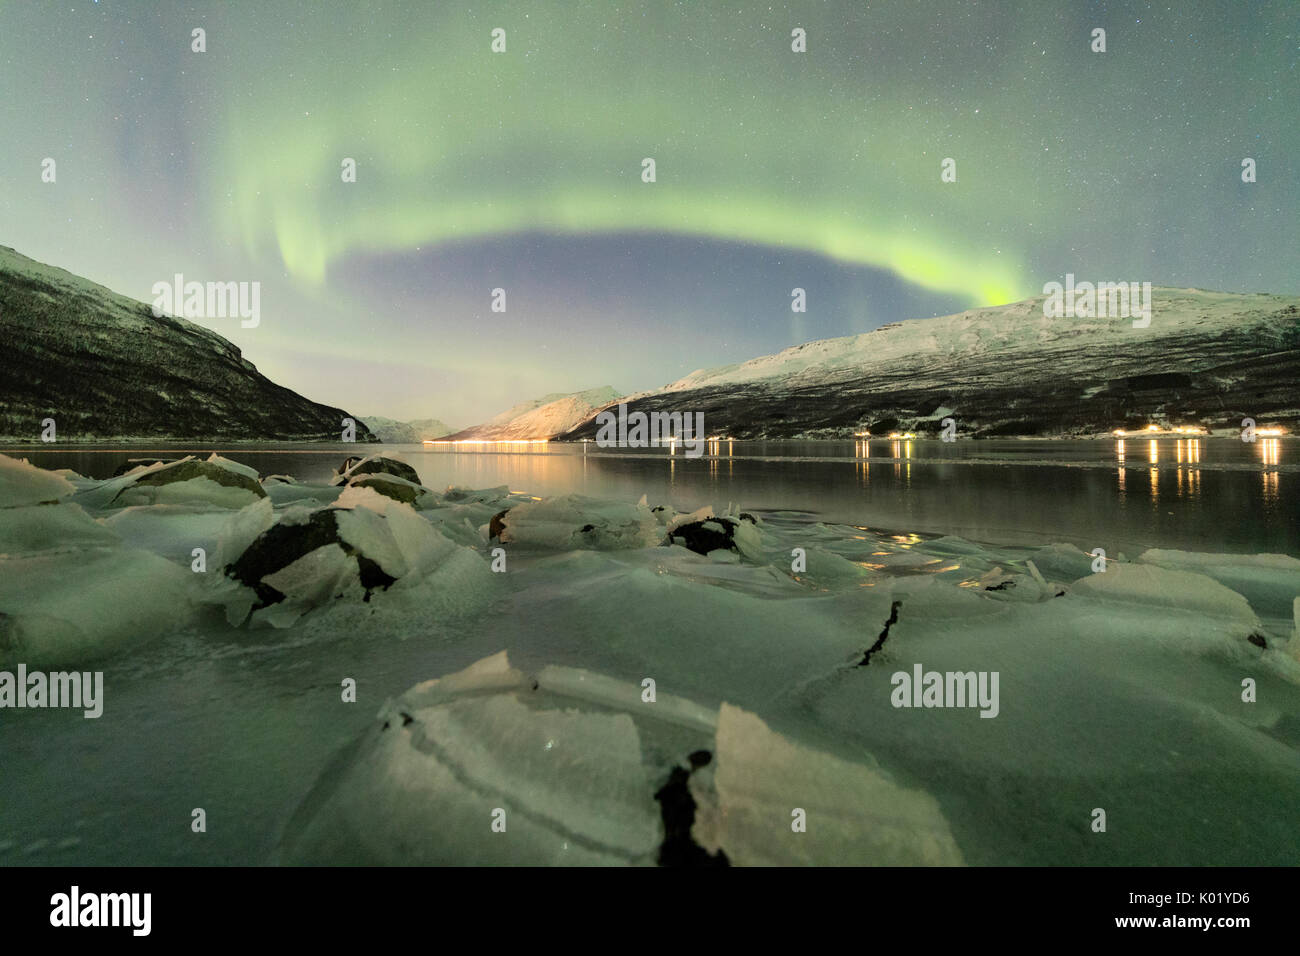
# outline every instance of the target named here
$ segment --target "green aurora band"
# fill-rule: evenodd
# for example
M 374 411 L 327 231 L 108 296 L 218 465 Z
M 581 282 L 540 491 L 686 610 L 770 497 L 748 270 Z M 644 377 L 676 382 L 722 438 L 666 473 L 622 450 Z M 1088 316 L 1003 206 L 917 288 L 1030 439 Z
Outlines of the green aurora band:
M 293 71 L 278 74 L 250 61 L 225 67 L 236 87 L 224 102 L 234 104 L 216 141 L 227 151 L 221 167 L 234 178 L 219 183 L 220 222 L 255 260 L 274 250 L 294 277 L 319 286 L 331 264 L 353 253 L 386 253 L 454 241 L 537 231 L 558 234 L 646 231 L 713 238 L 817 252 L 841 261 L 884 268 L 928 289 L 962 293 L 984 304 L 1007 302 L 1036 291 L 984 235 L 991 204 L 1015 208 L 1015 180 L 962 188 L 994 162 L 961 148 L 962 129 L 984 123 L 970 111 L 930 106 L 948 115 L 941 135 L 896 83 L 872 85 L 874 74 L 909 71 L 886 56 L 872 71 L 852 67 L 859 56 L 832 15 L 724 13 L 714 6 L 687 14 L 634 6 L 617 15 L 608 2 L 563 4 L 549 16 L 532 4 L 505 4 L 482 17 L 455 11 L 425 12 L 407 35 L 349 35 L 334 16 L 295 26 L 292 36 L 266 12 L 266 31 L 292 47 L 309 43 L 316 55 L 286 49 Z M 958 157 L 959 183 L 940 184 L 939 163 L 947 155 Z M 790 52 L 790 25 L 808 29 L 810 53 Z M 357 183 L 341 182 L 342 158 L 358 161 Z M 490 52 L 492 28 L 507 30 L 506 53 Z M 657 182 L 641 182 L 642 158 L 655 158 Z M 222 55 L 220 28 L 209 28 L 209 56 Z

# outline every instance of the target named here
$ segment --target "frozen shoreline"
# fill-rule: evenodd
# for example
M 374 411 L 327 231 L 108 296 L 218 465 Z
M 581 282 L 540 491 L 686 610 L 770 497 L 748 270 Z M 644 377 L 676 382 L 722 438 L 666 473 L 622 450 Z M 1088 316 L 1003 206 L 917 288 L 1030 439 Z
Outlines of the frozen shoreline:
M 530 860 L 577 863 L 552 838 L 581 831 L 597 858 L 616 845 L 621 862 L 653 862 L 663 845 L 655 793 L 695 749 L 716 757 L 695 783 L 699 848 L 722 848 L 733 862 L 918 863 L 1284 863 L 1298 851 L 1290 809 L 1300 797 L 1300 672 L 1291 603 L 1300 591 L 1300 561 L 1286 557 L 1151 551 L 1094 572 L 1095 557 L 1067 545 L 997 547 L 948 536 L 871 531 L 794 512 L 676 514 L 653 504 L 458 488 L 436 493 L 389 471 L 353 471 L 335 485 L 274 479 L 217 459 L 221 480 L 153 465 L 106 482 L 6 466 L 0 489 L 1 540 L 0 603 L 11 636 L 0 668 L 11 663 L 15 623 L 58 661 L 105 671 L 104 716 L 92 722 L 57 711 L 6 711 L 0 730 L 11 785 L 0 799 L 0 862 L 266 862 L 281 859 L 472 862 L 490 852 L 471 828 L 456 838 L 400 791 L 369 793 L 371 775 L 352 776 L 338 756 L 385 732 L 374 714 L 382 702 L 504 651 L 523 675 L 570 667 L 608 681 L 618 705 L 582 703 L 574 720 L 524 716 L 574 706 L 505 687 L 459 732 L 457 750 L 383 749 L 388 774 L 414 775 L 470 822 L 500 804 L 524 809 Z M 281 568 L 262 562 L 254 573 L 286 597 L 240 627 L 245 601 L 219 571 L 277 523 L 308 528 L 310 515 L 344 511 L 359 520 L 328 534 L 381 566 L 389 585 L 310 551 Z M 924 671 L 1000 674 L 998 716 L 984 720 L 971 708 L 897 707 L 892 675 Z M 715 716 L 730 707 L 726 732 L 694 740 L 656 729 L 638 696 L 649 677 L 661 697 Z M 625 795 L 601 828 L 538 808 L 542 792 L 569 806 L 597 772 Z M 540 743 L 588 740 L 584 754 L 610 753 L 582 771 L 560 759 L 493 765 L 492 759 L 549 727 Z M 763 828 L 780 824 L 761 808 L 779 803 L 808 811 L 810 840 L 772 845 Z M 854 803 L 866 786 L 930 811 L 893 817 L 890 846 L 873 843 L 888 802 Z M 191 806 L 227 821 L 200 842 L 186 829 Z M 453 701 L 414 718 L 428 733 L 458 712 Z M 708 821 L 715 805 L 750 822 L 727 833 Z M 441 789 L 439 766 L 480 783 L 455 793 Z M 283 834 L 369 832 L 364 845 Z M 613 712 L 632 722 L 636 739 L 601 730 Z M 1090 813 L 1102 806 L 1112 822 L 1107 833 L 1090 832 Z M 357 680 L 359 706 L 340 702 L 342 678 Z M 192 548 L 205 548 L 209 571 L 191 571 Z M 492 573 L 495 547 L 505 552 L 505 572 Z M 1244 679 L 1254 681 L 1254 702 L 1242 701 Z

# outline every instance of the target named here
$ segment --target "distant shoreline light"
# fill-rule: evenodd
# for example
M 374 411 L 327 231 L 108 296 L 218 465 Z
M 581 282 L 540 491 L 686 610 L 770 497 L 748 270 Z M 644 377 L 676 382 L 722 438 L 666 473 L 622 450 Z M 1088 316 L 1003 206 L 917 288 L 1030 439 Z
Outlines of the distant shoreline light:
M 1199 437 L 1209 435 L 1208 429 L 1201 426 L 1179 426 L 1169 429 L 1163 429 L 1160 425 L 1147 425 L 1144 429 L 1136 430 L 1131 432 L 1124 429 L 1116 429 L 1111 433 L 1118 438 L 1129 436 L 1173 435 Z
M 506 439 L 486 440 L 474 439 L 452 440 L 438 440 L 424 439 L 422 443 L 426 445 L 449 445 L 464 444 L 477 445 L 500 444 L 544 444 L 549 443 L 550 439 Z

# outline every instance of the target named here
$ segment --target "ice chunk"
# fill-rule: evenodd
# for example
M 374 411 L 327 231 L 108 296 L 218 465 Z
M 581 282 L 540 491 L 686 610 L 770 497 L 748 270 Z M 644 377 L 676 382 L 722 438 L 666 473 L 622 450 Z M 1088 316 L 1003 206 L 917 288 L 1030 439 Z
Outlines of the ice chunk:
M 577 495 L 568 495 L 516 505 L 501 519 L 504 526 L 500 536 L 502 542 L 533 548 L 552 550 L 590 549 L 595 550 L 610 550 L 647 547 L 659 543 L 661 536 L 659 524 L 646 506 L 589 498 Z
M 261 480 L 258 471 L 253 467 L 223 457 L 213 452 L 205 462 L 218 467 L 244 476 L 256 481 Z
M 191 572 L 148 552 L 131 549 L 98 549 L 94 551 L 0 559 L 0 618 L 6 622 L 0 630 L 0 658 L 9 663 L 22 661 L 31 666 L 79 664 L 184 628 L 191 621 L 192 605 L 189 596 Z
M 1201 553 L 1171 550 L 1151 549 L 1139 556 L 1137 562 L 1169 569 L 1191 571 L 1206 575 L 1245 597 L 1259 615 L 1284 621 L 1289 615 L 1292 602 L 1300 592 L 1300 559 L 1280 554 L 1235 554 Z
M 149 467 L 140 472 L 107 481 L 102 490 L 106 493 L 113 485 L 119 488 L 107 503 L 113 507 L 156 504 L 203 504 L 219 508 L 240 508 L 267 494 L 251 470 L 213 455 L 208 461 L 200 461 L 191 456 L 179 461 Z
M 32 465 L 25 459 L 18 460 L 0 453 L 0 508 L 24 506 L 54 501 L 72 494 L 77 490 L 74 484 L 66 478 Z
M 1068 583 L 1092 573 L 1093 556 L 1070 544 L 1053 544 L 1036 550 L 1033 554 L 1033 561 L 1043 574 L 1052 579 Z
M 377 722 L 339 764 L 327 771 L 287 828 L 282 849 L 287 862 L 420 865 L 493 864 L 525 865 L 653 863 L 662 832 L 652 776 L 646 765 L 637 721 L 626 711 L 613 711 L 524 678 L 500 654 L 458 675 L 421 686 L 385 706 Z M 638 702 L 640 714 L 650 719 L 649 709 Z
M 509 487 L 503 485 L 496 488 L 477 490 L 456 486 L 448 486 L 442 496 L 446 502 L 461 503 L 475 503 L 498 502 L 510 495 Z
M 223 524 L 219 533 L 214 563 L 217 568 L 224 568 L 234 563 L 257 538 L 271 527 L 274 522 L 272 502 L 268 497 L 247 505 L 231 516 L 222 515 Z
M 382 474 L 395 476 L 416 485 L 420 484 L 419 475 L 413 467 L 397 458 L 375 455 L 362 458 L 350 458 L 345 461 L 342 468 L 336 472 L 333 484 L 345 484 L 350 480 L 360 476 Z
M 153 457 L 146 458 L 129 458 L 119 464 L 112 474 L 114 478 L 126 475 L 138 473 L 148 468 L 173 461 L 176 459 L 164 459 Z
M 934 800 L 919 791 L 903 789 L 877 769 L 804 748 L 769 730 L 763 720 L 725 704 L 720 712 L 662 692 L 651 707 L 636 684 L 584 669 L 548 666 L 531 678 L 512 666 L 503 652 L 445 678 L 419 685 L 383 707 L 375 726 L 325 772 L 286 830 L 281 850 L 288 863 L 373 864 L 655 864 L 692 855 L 741 863 L 960 864 L 962 857 Z M 807 810 L 808 833 L 791 833 L 791 808 Z M 716 776 L 707 767 L 716 752 Z M 698 806 L 692 820 L 688 794 Z M 493 829 L 494 813 L 505 829 Z
M 1186 571 L 1164 569 L 1153 565 L 1108 563 L 1106 572 L 1093 574 L 1076 582 L 1072 587 L 1072 594 L 1109 601 L 1136 604 L 1173 609 L 1236 622 L 1251 627 L 1259 627 L 1259 620 L 1244 597 L 1205 575 Z
M 295 508 L 285 512 L 278 523 L 266 528 L 225 567 L 226 576 L 245 589 L 215 588 L 209 599 L 226 606 L 229 620 L 237 624 L 251 607 L 255 621 L 287 626 L 312 608 L 344 596 L 369 600 L 375 593 L 396 585 L 399 591 L 423 586 L 444 588 L 469 585 L 474 571 L 466 568 L 468 564 L 487 574 L 487 567 L 479 556 L 458 548 L 409 507 L 367 488 L 348 489 L 350 507 L 336 507 L 314 510 Z M 232 538 L 244 539 L 265 523 L 267 504 L 260 510 L 249 509 L 231 528 Z M 438 607 L 456 606 L 467 602 L 437 600 Z M 427 601 L 435 597 L 426 590 L 419 596 Z M 482 588 L 474 587 L 476 599 Z M 384 510 L 372 510 L 367 503 Z
M 1293 603 L 1293 629 L 1290 641 L 1287 648 L 1289 655 L 1296 660 L 1300 662 L 1300 597 L 1296 597 Z
M 860 564 L 825 549 L 810 546 L 804 548 L 805 570 L 791 572 L 796 581 L 822 588 L 841 588 L 845 586 L 859 586 L 872 577 L 872 572 Z
M 724 703 L 718 714 L 713 795 L 704 787 L 692 789 L 700 806 L 692 832 L 698 844 L 709 851 L 723 850 L 731 862 L 741 865 L 963 865 L 962 855 L 938 803 L 925 792 L 899 786 L 880 770 L 802 747 L 771 731 L 758 716 Z M 805 830 L 795 831 L 796 811 L 802 811 Z
M 219 568 L 220 560 L 212 561 L 218 547 L 219 536 L 228 518 L 228 512 L 211 510 L 193 505 L 151 505 L 126 508 L 103 519 L 103 524 L 117 534 L 127 546 L 143 548 L 187 566 L 192 562 L 194 548 L 203 548 L 209 562 Z
M 268 496 L 276 507 L 281 507 L 296 503 L 313 504 L 318 507 L 334 503 L 344 490 L 344 485 L 333 486 L 303 483 L 264 482 L 263 486 Z
M 121 540 L 116 533 L 93 519 L 77 504 L 69 502 L 0 509 L 0 554 L 14 554 L 115 546 Z

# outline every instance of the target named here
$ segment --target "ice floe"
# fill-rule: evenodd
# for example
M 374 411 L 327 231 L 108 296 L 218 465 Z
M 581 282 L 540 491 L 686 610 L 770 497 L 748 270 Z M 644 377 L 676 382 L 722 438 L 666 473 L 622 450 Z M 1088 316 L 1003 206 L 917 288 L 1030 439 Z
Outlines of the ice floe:
M 724 703 L 719 711 L 667 693 L 649 703 L 638 686 L 583 669 L 549 666 L 532 675 L 512 667 L 504 651 L 443 679 L 427 682 L 385 705 L 374 724 L 321 778 L 287 828 L 281 852 L 293 863 L 581 865 L 706 863 L 777 864 L 959 864 L 963 861 L 938 805 L 921 791 L 900 787 L 870 762 L 853 763 L 799 744 L 774 732 L 756 715 Z

